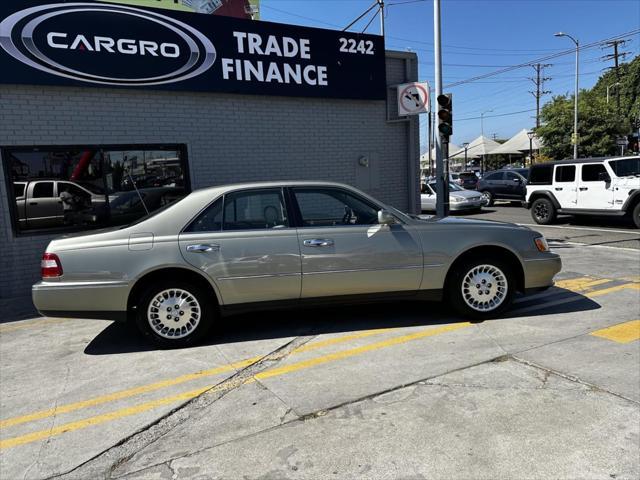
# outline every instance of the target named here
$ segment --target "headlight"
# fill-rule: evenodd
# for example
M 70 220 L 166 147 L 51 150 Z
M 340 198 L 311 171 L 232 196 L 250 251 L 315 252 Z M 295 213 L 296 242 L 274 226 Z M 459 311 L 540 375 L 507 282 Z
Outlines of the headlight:
M 549 247 L 547 242 L 544 236 L 534 238 L 534 242 L 537 248 L 540 252 L 547 252 L 549 251 Z
M 450 198 L 453 203 L 459 203 L 464 201 L 465 199 L 461 197 L 454 196 L 450 197 Z

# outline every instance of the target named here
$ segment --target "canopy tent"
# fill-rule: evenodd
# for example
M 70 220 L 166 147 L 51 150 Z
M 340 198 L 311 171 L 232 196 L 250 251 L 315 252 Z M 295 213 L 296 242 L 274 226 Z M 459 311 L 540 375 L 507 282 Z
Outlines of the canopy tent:
M 459 152 L 460 147 L 452 143 L 449 143 L 449 158 L 457 158 L 451 154 Z M 420 160 L 421 164 L 428 164 L 429 158 L 427 151 L 420 156 Z M 432 150 L 432 159 L 435 163 L 435 146 Z M 464 158 L 464 149 L 462 149 L 462 158 Z
M 494 150 L 500 146 L 500 144 L 488 138 L 481 135 L 470 143 L 467 148 L 467 158 L 470 159 L 477 158 L 486 155 L 492 154 Z M 464 158 L 465 154 L 465 149 L 463 148 L 457 151 L 452 151 L 450 148 L 450 158 Z
M 530 141 L 527 133 L 527 129 L 523 129 L 506 142 L 493 150 L 490 154 L 520 154 L 523 152 L 528 152 L 530 147 Z M 533 150 L 539 150 L 541 146 L 541 142 L 538 137 L 534 137 L 531 145 Z

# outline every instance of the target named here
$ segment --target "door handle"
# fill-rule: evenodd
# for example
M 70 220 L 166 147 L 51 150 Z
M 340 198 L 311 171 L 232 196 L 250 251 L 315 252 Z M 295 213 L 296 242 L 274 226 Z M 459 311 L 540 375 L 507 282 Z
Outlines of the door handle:
M 588 187 L 580 187 L 579 189 L 580 191 L 584 191 L 588 190 Z
M 38 205 L 38 202 L 30 202 L 29 204 L 30 206 L 34 206 Z
M 558 191 L 562 191 L 563 189 L 563 187 L 556 187 L 555 190 Z
M 307 247 L 325 247 L 332 246 L 334 245 L 334 241 L 330 239 L 307 239 L 309 240 L 304 240 L 303 244 Z
M 215 244 L 196 244 L 192 245 L 188 245 L 186 249 L 188 253 L 189 252 L 202 253 L 212 252 L 216 252 L 220 250 L 220 246 Z

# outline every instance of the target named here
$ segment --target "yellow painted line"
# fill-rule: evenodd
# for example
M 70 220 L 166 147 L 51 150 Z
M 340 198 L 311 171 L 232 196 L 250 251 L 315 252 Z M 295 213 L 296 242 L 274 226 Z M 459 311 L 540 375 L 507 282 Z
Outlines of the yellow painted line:
M 219 374 L 246 367 L 258 361 L 261 357 L 255 357 L 214 368 L 152 383 L 145 385 L 119 391 L 109 394 L 40 411 L 29 414 L 0 421 L 0 429 L 7 428 L 12 426 L 74 411 L 143 394 L 205 377 L 214 376 Z M 328 346 L 384 333 L 397 329 L 391 328 L 370 330 L 340 337 L 332 338 L 304 345 L 296 349 L 291 353 L 300 353 L 314 350 Z
M 0 450 L 26 444 L 61 434 L 86 428 L 121 418 L 134 415 L 176 402 L 190 400 L 213 387 L 203 387 L 198 389 L 124 408 L 104 414 L 65 424 L 49 429 L 39 431 L 16 437 L 0 440 Z M 269 378 L 358 355 L 368 352 L 460 329 L 472 325 L 466 322 L 419 331 L 415 333 L 389 339 L 364 346 L 354 348 L 264 371 L 247 380 L 243 383 L 250 383 L 257 380 Z M 214 387 L 221 390 L 233 388 L 243 382 L 237 381 Z
M 587 277 L 585 278 L 580 278 L 576 279 L 564 280 L 556 282 L 556 286 L 570 290 L 575 291 L 583 291 L 613 281 L 610 279 L 595 279 Z
M 600 337 L 620 343 L 629 343 L 640 339 L 640 320 L 634 320 L 599 330 L 590 333 L 590 335 Z
M 628 284 L 619 285 L 608 288 L 597 290 L 592 292 L 588 292 L 584 295 L 590 298 L 615 292 L 627 289 L 640 290 L 640 284 L 634 283 L 626 283 Z
M 66 322 L 71 319 L 65 318 L 46 318 L 38 320 L 30 321 L 24 321 L 14 322 L 11 324 L 4 325 L 0 325 L 0 334 L 37 326 L 46 325 L 54 325 Z

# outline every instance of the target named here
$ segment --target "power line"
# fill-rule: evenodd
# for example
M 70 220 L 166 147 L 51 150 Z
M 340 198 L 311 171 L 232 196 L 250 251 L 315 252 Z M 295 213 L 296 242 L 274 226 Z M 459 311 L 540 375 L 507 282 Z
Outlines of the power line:
M 619 46 L 622 46 L 626 44 L 627 40 L 615 40 L 606 42 L 603 48 L 607 48 L 612 47 L 615 52 L 601 58 L 606 61 L 613 59 L 614 61 L 614 67 L 609 67 L 615 69 L 616 82 L 619 86 L 620 82 L 619 61 L 620 57 L 624 58 L 629 52 L 619 52 Z M 616 91 L 616 105 L 617 113 L 620 114 L 620 88 L 617 88 Z
M 529 110 L 524 110 L 520 111 L 504 113 L 505 114 L 489 115 L 485 115 L 481 117 L 470 117 L 458 119 L 455 120 L 458 121 L 466 121 L 475 120 L 483 118 L 493 118 L 513 115 L 535 111 L 535 109 L 527 109 Z

